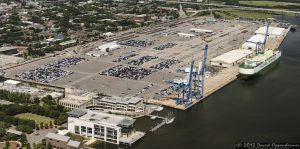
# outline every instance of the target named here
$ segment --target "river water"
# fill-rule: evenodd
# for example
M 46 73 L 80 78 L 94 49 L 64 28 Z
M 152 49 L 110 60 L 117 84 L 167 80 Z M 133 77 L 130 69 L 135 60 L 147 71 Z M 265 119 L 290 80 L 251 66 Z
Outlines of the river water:
M 155 125 L 159 121 L 154 121 L 147 118 L 138 119 L 136 125 L 137 130 L 143 130 L 148 132 L 145 137 L 131 148 L 138 149 L 226 149 L 235 148 L 235 145 L 240 142 L 299 142 L 300 136 L 300 42 L 300 28 L 295 32 L 290 32 L 280 47 L 282 51 L 282 56 L 279 64 L 261 76 L 255 79 L 246 81 L 244 80 L 237 80 L 213 94 L 202 102 L 185 111 L 176 110 L 165 108 L 165 110 L 158 115 L 165 115 L 172 111 L 176 117 L 175 121 L 171 124 L 165 125 L 157 131 L 152 133 L 148 130 Z M 116 148 L 122 148 L 105 143 L 98 147 L 107 149 Z M 292 19 L 293 23 L 300 23 L 300 19 L 298 20 Z

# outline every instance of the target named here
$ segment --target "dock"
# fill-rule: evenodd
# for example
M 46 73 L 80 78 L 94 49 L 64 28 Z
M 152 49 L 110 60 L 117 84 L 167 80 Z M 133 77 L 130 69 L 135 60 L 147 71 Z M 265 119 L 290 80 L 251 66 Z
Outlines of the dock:
M 172 122 L 172 119 L 176 118 L 174 117 L 170 118 L 154 115 L 148 114 L 147 117 L 148 115 L 151 119 L 151 117 L 155 117 L 155 120 L 157 118 L 162 120 L 163 121 L 159 123 L 154 127 L 150 129 L 150 132 L 154 132 L 160 128 L 164 125 L 168 123 L 166 122 Z
M 189 108 L 198 103 L 224 87 L 234 81 L 238 78 L 238 65 L 236 65 L 231 67 L 223 69 L 214 76 L 205 79 L 204 93 L 203 97 L 199 100 L 195 99 L 192 99 L 192 103 L 190 105 L 186 106 L 185 104 L 181 104 L 177 105 L 174 99 L 178 98 L 176 92 L 171 95 L 159 100 L 155 99 L 149 99 L 145 101 L 146 103 L 155 104 L 159 104 L 164 106 L 173 108 L 181 110 L 185 110 Z M 290 27 L 289 27 L 283 32 L 284 33 L 276 38 L 273 38 L 268 41 L 265 48 L 274 50 L 278 49 L 288 33 L 290 29 Z

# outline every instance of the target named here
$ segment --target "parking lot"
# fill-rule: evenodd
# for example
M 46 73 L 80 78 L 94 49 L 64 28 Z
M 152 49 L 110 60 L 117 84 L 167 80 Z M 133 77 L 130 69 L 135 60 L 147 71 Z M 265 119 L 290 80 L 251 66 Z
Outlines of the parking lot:
M 108 55 L 96 58 L 86 56 L 84 52 L 76 52 L 76 54 L 69 52 L 60 56 L 52 57 L 10 69 L 5 71 L 7 76 L 11 76 L 23 80 L 28 80 L 66 87 L 74 87 L 116 96 L 124 95 L 128 95 L 152 98 L 159 98 L 167 95 L 171 93 L 173 88 L 168 88 L 170 85 L 164 82 L 176 78 L 184 78 L 186 74 L 177 70 L 183 69 L 190 66 L 190 64 L 193 57 L 195 61 L 195 67 L 198 67 L 198 62 L 202 60 L 204 43 L 208 42 L 209 45 L 207 61 L 216 56 L 231 50 L 239 48 L 242 43 L 247 40 L 258 26 L 250 22 L 228 21 L 219 20 L 216 22 L 209 22 L 200 17 L 199 19 L 191 19 L 177 25 L 171 27 L 167 26 L 162 27 L 166 30 L 150 33 L 136 33 L 137 38 L 117 42 L 122 44 L 121 48 L 110 52 Z M 213 30 L 213 34 L 201 34 L 190 32 L 190 28 L 197 28 Z M 193 34 L 197 35 L 191 38 L 179 37 L 178 32 Z M 87 46 L 82 46 L 82 51 L 94 50 L 95 44 L 91 47 Z M 248 33 L 240 33 L 244 30 L 248 30 Z M 206 69 L 214 72 L 215 74 L 215 69 Z M 100 45 L 104 42 L 94 42 Z

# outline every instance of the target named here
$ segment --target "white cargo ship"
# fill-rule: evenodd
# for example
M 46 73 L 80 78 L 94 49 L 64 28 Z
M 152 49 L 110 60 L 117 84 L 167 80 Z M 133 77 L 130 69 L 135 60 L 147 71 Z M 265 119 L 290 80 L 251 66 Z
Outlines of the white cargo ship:
M 265 70 L 273 66 L 277 63 L 281 55 L 281 51 L 279 50 L 274 51 L 272 50 L 267 50 L 263 53 L 261 53 L 252 58 L 246 59 L 244 63 L 239 66 L 239 73 L 241 77 L 246 78 L 253 77 L 261 73 Z

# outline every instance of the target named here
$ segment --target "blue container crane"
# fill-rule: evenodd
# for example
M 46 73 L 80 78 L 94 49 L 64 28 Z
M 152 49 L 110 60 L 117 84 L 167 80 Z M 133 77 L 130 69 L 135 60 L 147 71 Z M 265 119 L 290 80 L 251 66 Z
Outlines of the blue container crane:
M 192 60 L 188 75 L 186 80 L 181 79 L 179 80 L 167 81 L 167 83 L 174 84 L 175 87 L 177 91 L 177 97 L 176 104 L 178 105 L 183 103 L 187 106 L 191 104 L 192 104 L 192 99 L 194 96 L 197 100 L 201 100 L 203 96 L 204 90 L 204 75 L 206 60 L 207 56 L 208 44 L 206 44 L 203 50 L 204 52 L 201 67 L 199 64 L 199 71 L 194 71 L 194 61 L 193 57 Z

